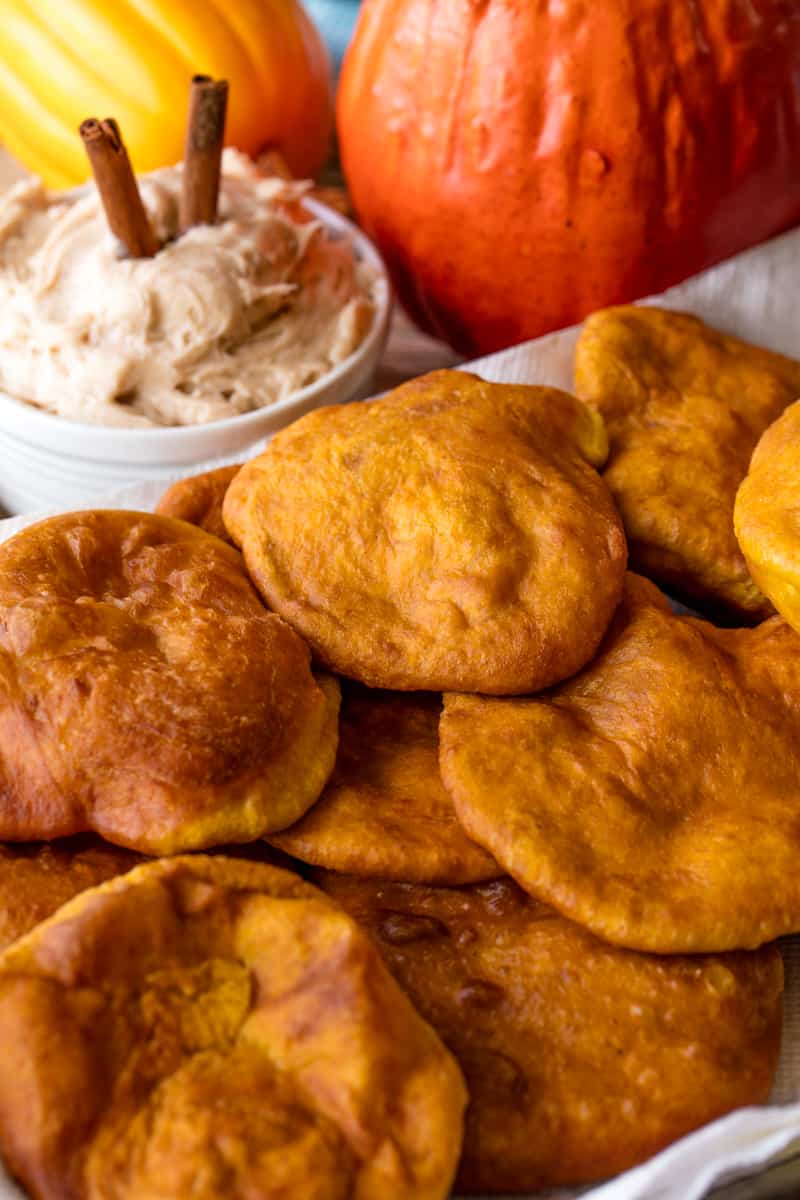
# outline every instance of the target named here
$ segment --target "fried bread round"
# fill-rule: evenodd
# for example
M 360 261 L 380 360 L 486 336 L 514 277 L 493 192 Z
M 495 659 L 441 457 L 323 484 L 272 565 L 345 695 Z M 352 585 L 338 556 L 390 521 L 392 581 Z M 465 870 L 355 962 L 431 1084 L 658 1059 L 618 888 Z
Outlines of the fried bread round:
M 733 510 L 736 491 L 746 473 L 752 451 L 765 428 L 800 394 L 800 363 L 725 335 L 687 314 L 630 306 L 600 311 L 586 321 L 576 348 L 575 377 L 577 395 L 601 412 L 608 428 L 610 452 L 604 475 L 622 514 L 630 548 L 631 565 L 695 607 L 743 623 L 751 623 L 774 613 L 770 603 L 752 580 L 733 532 Z
M 173 519 L 141 513 L 93 511 L 56 517 L 27 528 L 0 547 L 0 840 L 43 840 L 93 829 L 108 840 L 147 853 L 166 853 L 252 839 L 292 823 L 316 800 L 333 766 L 337 741 L 338 683 L 312 677 L 308 647 L 280 618 L 266 611 L 247 577 L 240 554 L 211 535 Z
M 753 454 L 748 475 L 742 483 L 736 497 L 734 520 L 736 535 L 752 577 L 778 611 L 796 631 L 800 629 L 800 401 L 791 406 L 762 436 Z
M 465 1092 L 458 1066 L 391 977 L 368 937 L 341 908 L 293 874 L 255 863 L 203 855 L 151 862 L 76 898 L 0 956 L 0 1144 L 7 1166 L 37 1200 L 173 1200 L 268 1196 L 296 1200 L 441 1200 L 447 1195 L 460 1150 Z
M 219 468 L 183 479 L 171 486 L 160 499 L 155 510 L 157 514 L 185 520 L 226 541 L 231 540 L 225 527 L 222 515 L 224 497 L 230 484 L 240 469 L 241 463 Z
M 568 394 L 547 388 L 490 384 L 462 371 L 439 371 L 411 381 L 380 400 L 316 410 L 277 434 L 263 454 L 245 465 L 227 491 L 223 518 L 266 602 L 308 640 L 319 663 L 370 686 L 403 690 L 460 690 L 499 694 L 525 693 L 571 675 L 593 655 L 620 596 L 627 552 L 620 517 L 597 471 L 608 449 L 602 420 Z
M 495 878 L 503 873 L 491 856 L 467 837 L 457 819 L 452 801 L 441 781 L 438 757 L 438 736 L 441 696 L 424 693 L 402 694 L 370 690 L 351 683 L 343 687 L 337 758 L 334 771 L 319 800 L 297 824 L 268 839 L 272 845 L 307 863 L 356 875 L 412 882 L 458 884 Z
M 0 846 L 0 951 L 48 917 L 69 899 L 87 889 L 128 871 L 141 862 L 141 856 L 122 848 L 110 845 L 91 835 L 80 835 L 54 843 L 15 844 Z
M 691 1130 L 739 1106 L 765 1101 L 776 1069 L 781 1029 L 782 961 L 775 948 L 716 956 L 655 957 L 611 947 L 526 895 L 510 879 L 458 890 L 386 883 L 318 873 L 315 880 L 373 935 L 392 973 L 459 1060 L 470 1094 L 457 1192 L 529 1192 L 539 1188 L 589 1182 L 623 1171 Z
M 594 662 L 574 679 L 539 697 L 506 700 L 446 695 L 440 729 L 440 758 L 443 778 L 465 827 L 527 891 L 613 943 L 660 953 L 715 951 L 754 947 L 786 933 L 800 931 L 800 807 L 800 637 L 778 616 L 753 629 L 722 630 L 696 618 L 675 616 L 656 587 L 632 574 L 619 610 Z

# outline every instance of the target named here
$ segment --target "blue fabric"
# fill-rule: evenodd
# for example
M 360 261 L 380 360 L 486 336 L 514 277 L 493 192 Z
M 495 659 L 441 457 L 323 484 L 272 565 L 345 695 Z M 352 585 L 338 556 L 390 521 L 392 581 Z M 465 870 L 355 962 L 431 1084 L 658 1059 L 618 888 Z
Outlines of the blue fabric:
M 331 55 L 335 73 L 338 74 L 342 58 L 351 38 L 359 8 L 359 0 L 303 0 L 304 6 L 322 33 Z

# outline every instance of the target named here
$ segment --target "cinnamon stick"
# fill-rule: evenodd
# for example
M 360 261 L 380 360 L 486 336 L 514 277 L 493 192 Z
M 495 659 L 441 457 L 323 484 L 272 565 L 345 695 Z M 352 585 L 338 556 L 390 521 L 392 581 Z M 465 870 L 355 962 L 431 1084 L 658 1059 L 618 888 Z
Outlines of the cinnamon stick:
M 101 122 L 93 117 L 81 123 L 80 133 L 88 157 L 110 230 L 124 245 L 129 255 L 134 258 L 151 257 L 157 253 L 159 246 L 142 203 L 135 176 L 116 121 L 110 118 Z
M 180 208 L 180 228 L 183 233 L 193 225 L 214 223 L 216 219 L 220 177 L 220 163 L 224 139 L 228 89 L 227 80 L 214 81 L 207 75 L 194 75 L 191 85 L 183 171 L 183 181 Z

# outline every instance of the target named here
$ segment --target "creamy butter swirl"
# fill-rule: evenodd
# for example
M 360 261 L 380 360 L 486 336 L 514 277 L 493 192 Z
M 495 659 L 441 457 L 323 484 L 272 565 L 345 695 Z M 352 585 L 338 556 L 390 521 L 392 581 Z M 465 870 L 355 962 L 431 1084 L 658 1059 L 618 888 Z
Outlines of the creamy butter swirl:
M 160 169 L 139 179 L 143 201 L 163 247 L 153 259 L 127 259 L 108 231 L 94 186 L 76 194 L 48 193 L 37 180 L 23 181 L 0 199 L 0 389 L 64 418 L 104 425 L 165 426 L 205 423 L 268 406 L 320 377 L 356 350 L 372 323 L 374 279 L 368 267 L 356 261 L 349 242 L 335 239 L 299 205 L 308 185 L 264 176 L 250 160 L 233 150 L 225 150 L 217 225 L 196 227 L 177 238 L 181 166 Z

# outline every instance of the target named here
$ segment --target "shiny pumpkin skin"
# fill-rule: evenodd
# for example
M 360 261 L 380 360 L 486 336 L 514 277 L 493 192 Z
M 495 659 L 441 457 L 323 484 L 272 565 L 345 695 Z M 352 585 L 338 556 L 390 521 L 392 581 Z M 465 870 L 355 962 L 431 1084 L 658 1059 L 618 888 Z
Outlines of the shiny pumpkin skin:
M 656 292 L 800 221 L 800 4 L 795 0 L 364 0 L 356 35 L 345 61 L 336 110 L 342 159 L 357 213 L 386 256 L 401 299 L 416 321 L 466 353 L 489 352 L 570 324 L 598 308 Z
M 114 0 L 3 0 L 0 21 L 0 131 L 5 146 L 49 186 L 66 188 L 88 178 L 88 162 L 76 129 L 84 118 L 113 116 L 118 120 L 136 171 L 145 171 L 182 159 L 190 77 L 199 72 L 230 80 L 226 142 L 254 155 L 269 145 L 280 149 L 293 172 L 301 177 L 313 173 L 326 159 L 332 120 L 330 64 L 323 40 L 297 0 Z

